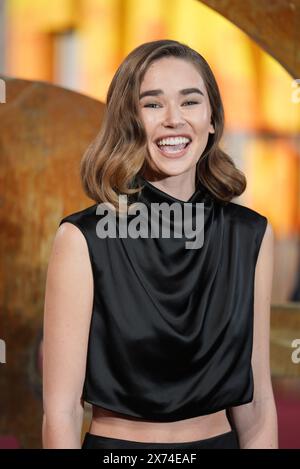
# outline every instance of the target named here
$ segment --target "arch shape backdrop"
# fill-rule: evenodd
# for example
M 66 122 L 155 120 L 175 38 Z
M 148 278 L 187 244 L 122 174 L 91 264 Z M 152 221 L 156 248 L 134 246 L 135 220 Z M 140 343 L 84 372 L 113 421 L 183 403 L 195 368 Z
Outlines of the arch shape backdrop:
M 197 0 L 210 7 L 232 22 L 246 33 L 259 45 L 268 53 L 272 56 L 290 73 L 293 78 L 300 78 L 300 0 L 277 0 L 273 1 L 265 0 L 258 1 L 254 0 Z

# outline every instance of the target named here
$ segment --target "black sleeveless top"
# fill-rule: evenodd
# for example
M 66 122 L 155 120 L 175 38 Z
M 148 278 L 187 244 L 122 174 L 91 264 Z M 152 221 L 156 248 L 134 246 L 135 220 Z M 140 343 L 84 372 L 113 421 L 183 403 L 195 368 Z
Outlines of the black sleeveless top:
M 197 203 L 204 203 L 204 242 L 200 248 L 186 249 L 187 237 L 115 237 L 99 238 L 96 226 L 104 215 L 96 214 L 98 203 L 63 218 L 59 223 L 70 222 L 81 230 L 87 242 L 94 279 L 94 298 L 90 328 L 85 378 L 82 396 L 85 401 L 116 412 L 145 420 L 166 422 L 190 418 L 215 412 L 252 401 L 254 387 L 251 360 L 253 340 L 254 277 L 257 258 L 267 223 L 266 217 L 251 209 L 232 202 L 225 205 L 217 201 L 200 182 L 188 202 L 177 200 L 141 177 L 140 181 L 144 186 L 137 200 L 153 210 L 153 203 L 179 204 L 182 209 L 190 203 L 195 212 Z

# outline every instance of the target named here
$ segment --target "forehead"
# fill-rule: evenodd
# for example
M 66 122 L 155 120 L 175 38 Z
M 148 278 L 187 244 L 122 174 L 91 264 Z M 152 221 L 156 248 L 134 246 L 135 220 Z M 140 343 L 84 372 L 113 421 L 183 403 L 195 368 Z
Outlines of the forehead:
M 151 88 L 162 88 L 167 86 L 168 90 L 173 89 L 175 90 L 189 87 L 200 86 L 203 91 L 205 90 L 205 85 L 202 77 L 196 66 L 189 61 L 173 57 L 165 57 L 157 60 L 150 64 L 145 74 L 140 87 L 141 91 L 151 86 Z

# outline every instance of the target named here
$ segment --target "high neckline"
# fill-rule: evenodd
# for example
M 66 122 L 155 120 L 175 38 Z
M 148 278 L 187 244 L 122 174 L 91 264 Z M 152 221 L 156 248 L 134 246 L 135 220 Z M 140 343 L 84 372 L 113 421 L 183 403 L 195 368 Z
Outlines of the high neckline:
M 196 187 L 194 192 L 188 200 L 182 200 L 175 197 L 161 189 L 155 186 L 141 175 L 139 175 L 140 183 L 143 187 L 141 193 L 141 197 L 151 202 L 155 202 L 159 203 L 166 202 L 171 204 L 176 202 L 182 205 L 187 204 L 192 204 L 204 201 L 205 196 L 207 193 L 207 191 L 203 184 L 198 180 Z
M 158 188 L 148 181 L 143 176 L 139 175 L 140 183 L 143 187 L 141 193 L 141 197 L 146 200 L 150 202 L 154 202 L 161 203 L 166 202 L 171 204 L 174 203 L 178 203 L 182 205 L 187 204 L 193 204 L 204 201 L 204 199 L 207 193 L 206 189 L 202 183 L 198 180 L 194 193 L 191 196 L 187 201 L 185 201 L 175 197 L 161 189 Z

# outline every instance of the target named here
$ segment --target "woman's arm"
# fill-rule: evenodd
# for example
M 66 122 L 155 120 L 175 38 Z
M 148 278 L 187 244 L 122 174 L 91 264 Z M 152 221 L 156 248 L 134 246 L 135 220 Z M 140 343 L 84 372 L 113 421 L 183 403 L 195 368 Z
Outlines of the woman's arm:
M 93 275 L 86 241 L 84 236 L 78 228 L 72 224 L 66 222 L 59 227 L 55 238 L 48 266 L 46 285 L 44 315 L 43 358 L 43 408 L 44 412 L 42 434 L 44 448 L 81 448 L 81 435 L 84 407 L 81 397 L 85 374 L 87 347 L 93 300 Z
M 233 418 L 238 434 L 241 449 L 253 449 L 257 448 L 270 449 L 278 449 L 277 413 L 273 393 L 271 378 L 269 353 L 270 347 L 270 318 L 271 296 L 273 273 L 274 238 L 272 226 L 268 223 L 258 256 L 255 274 L 254 315 L 253 349 L 252 356 L 252 364 L 254 383 L 254 394 L 253 401 L 248 404 L 231 408 L 230 413 Z

